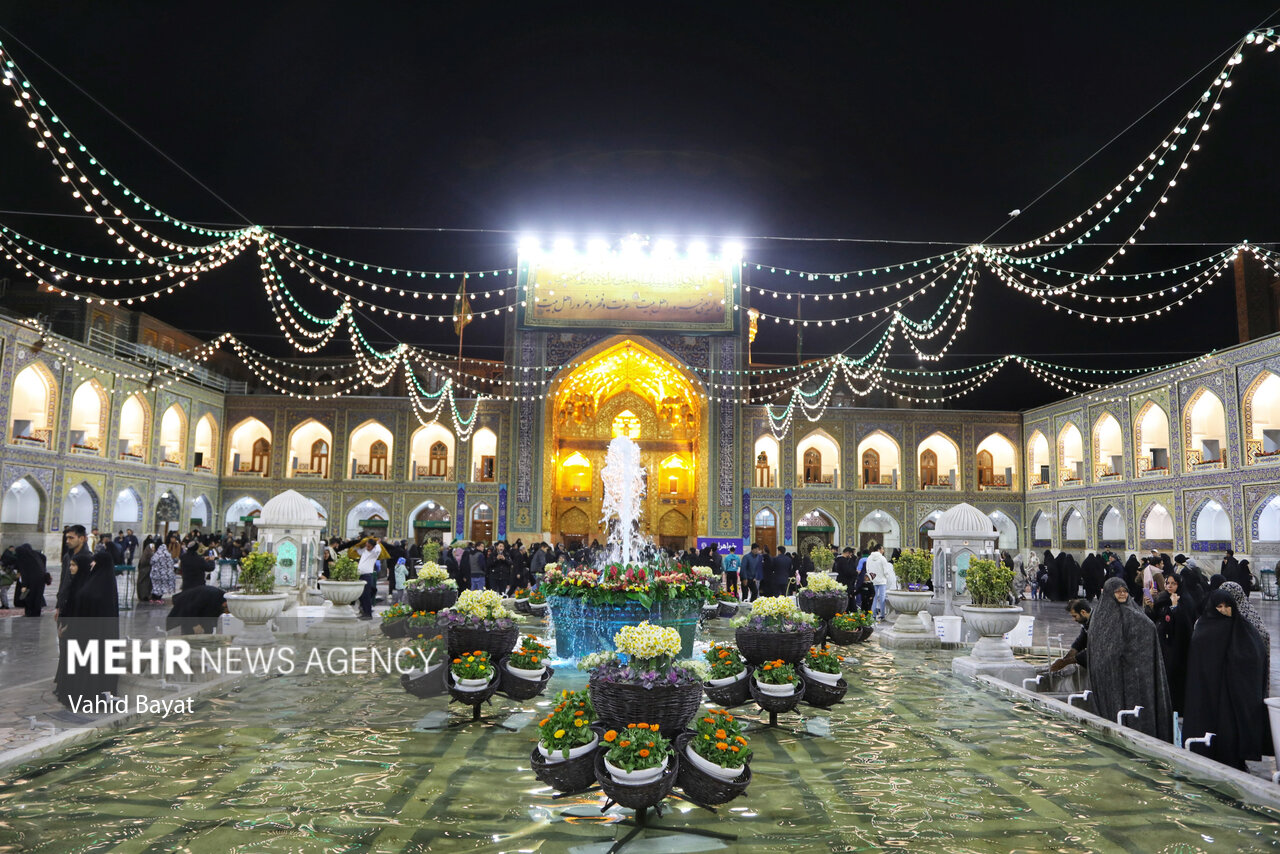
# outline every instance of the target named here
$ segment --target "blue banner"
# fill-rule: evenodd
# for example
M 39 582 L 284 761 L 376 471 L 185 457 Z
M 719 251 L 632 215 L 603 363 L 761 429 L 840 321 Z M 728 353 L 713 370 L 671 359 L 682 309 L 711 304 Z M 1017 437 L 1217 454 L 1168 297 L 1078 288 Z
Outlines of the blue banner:
M 464 536 L 465 512 L 466 503 L 465 488 L 464 484 L 459 484 L 457 490 L 457 498 L 455 518 L 455 538 L 461 538 Z

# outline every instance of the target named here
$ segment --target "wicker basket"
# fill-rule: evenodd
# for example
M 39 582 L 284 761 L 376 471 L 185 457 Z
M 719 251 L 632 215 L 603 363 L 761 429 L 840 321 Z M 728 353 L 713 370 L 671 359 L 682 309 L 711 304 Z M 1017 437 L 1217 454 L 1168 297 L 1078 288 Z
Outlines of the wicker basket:
M 532 612 L 529 603 L 527 599 L 522 600 L 518 599 L 514 601 L 514 608 L 515 612 L 523 614 L 531 614 Z
M 839 629 L 833 626 L 828 625 L 826 638 L 828 642 L 843 646 L 850 645 L 863 642 L 862 628 L 860 628 L 849 631 Z
M 703 605 L 701 611 L 701 617 L 706 620 L 716 619 L 719 615 L 719 608 L 718 604 L 713 603 L 709 605 Z
M 407 636 L 408 630 L 408 615 L 391 621 L 383 622 L 380 625 L 380 630 L 387 638 L 403 638 Z
M 718 605 L 719 613 L 720 618 L 728 619 L 734 617 L 739 609 L 739 605 L 736 603 L 730 603 L 721 601 Z
M 400 681 L 405 691 L 418 698 L 424 698 L 443 695 L 446 691 L 445 672 L 448 668 L 441 663 L 435 668 L 415 677 L 408 674 L 401 674 Z
M 446 628 L 444 633 L 450 659 L 463 653 L 478 650 L 488 652 L 495 664 L 510 654 L 519 636 L 519 628 L 513 625 L 509 628 L 491 630 L 450 626 Z
M 847 609 L 848 601 L 847 593 L 836 596 L 826 595 L 806 595 L 806 591 L 801 591 L 797 596 L 798 607 L 803 612 L 815 614 L 825 620 L 830 620 L 838 613 L 842 613 Z
M 514 675 L 507 669 L 505 660 L 498 665 L 501 684 L 500 691 L 512 700 L 527 700 L 539 695 L 544 691 L 549 680 L 554 673 L 553 668 L 547 667 L 540 680 L 529 680 Z
M 453 700 L 468 706 L 478 706 L 491 698 L 498 690 L 501 684 L 501 679 L 495 675 L 495 678 L 491 679 L 488 686 L 476 691 L 466 691 L 458 689 L 450 667 L 446 669 L 446 687 Z
M 743 657 L 749 664 L 757 666 L 765 662 L 780 659 L 787 663 L 797 665 L 802 661 L 814 643 L 814 629 L 807 628 L 794 632 L 751 631 L 745 628 L 737 628 L 735 636 L 736 644 Z
M 677 732 L 685 728 L 697 712 L 701 700 L 703 688 L 698 684 L 679 686 L 662 685 L 651 688 L 628 684 L 600 682 L 592 678 L 588 684 L 590 697 L 600 723 L 620 729 L 633 722 L 645 722 L 658 725 L 661 732 Z
M 574 794 L 586 791 L 596 783 L 596 755 L 601 752 L 602 741 L 598 741 L 595 749 L 581 756 L 556 763 L 549 763 L 535 744 L 530 757 L 532 770 L 539 781 L 562 793 Z M 597 730 L 597 736 L 602 734 Z
M 728 685 L 713 687 L 706 683 L 703 684 L 703 690 L 709 700 L 720 707 L 731 708 L 745 704 L 750 698 L 750 693 L 748 685 L 749 675 Z
M 674 785 L 681 765 L 678 754 L 674 753 L 669 757 L 667 769 L 657 780 L 651 783 L 637 786 L 615 784 L 604 765 L 606 750 L 596 750 L 595 755 L 595 776 L 608 798 L 618 805 L 635 810 L 656 806 L 669 795 Z
M 828 708 L 840 702 L 848 691 L 848 683 L 842 678 L 833 686 L 801 674 L 805 688 L 804 695 L 804 701 L 810 705 L 819 708 Z
M 801 679 L 792 695 L 782 697 L 765 694 L 759 688 L 753 673 L 748 679 L 750 693 L 759 707 L 767 712 L 778 713 L 791 711 L 805 698 L 806 692 L 805 680 Z
M 445 588 L 421 591 L 419 595 L 419 600 L 421 607 L 414 610 L 424 610 L 430 612 L 436 612 L 456 604 L 459 595 L 457 590 Z
M 724 781 L 711 776 L 697 767 L 690 761 L 681 761 L 676 784 L 689 799 L 702 806 L 711 807 L 728 803 L 740 796 L 744 796 L 752 777 L 749 765 L 744 766 L 743 772 L 736 780 Z M 676 752 L 685 760 L 685 749 L 695 734 L 687 732 L 676 738 Z

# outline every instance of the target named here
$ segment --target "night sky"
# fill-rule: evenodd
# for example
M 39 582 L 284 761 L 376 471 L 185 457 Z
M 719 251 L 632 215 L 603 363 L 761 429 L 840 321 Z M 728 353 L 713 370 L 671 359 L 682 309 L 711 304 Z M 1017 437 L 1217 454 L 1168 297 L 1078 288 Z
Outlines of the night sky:
M 824 271 L 902 262 L 977 242 L 1011 242 L 1039 235 L 1098 199 L 1146 155 L 1207 85 L 1236 41 L 1263 21 L 1280 22 L 1273 3 L 626 4 L 259 3 L 240 10 L 233 4 L 17 2 L 0 11 L 0 38 L 58 113 L 100 160 L 146 198 L 187 221 L 237 226 L 255 222 L 328 253 L 419 269 L 496 268 L 514 264 L 516 233 L 702 237 L 741 236 L 749 262 Z M 1280 130 L 1280 54 L 1253 50 L 1238 71 L 1197 157 L 1144 240 L 1192 245 L 1131 249 L 1117 272 L 1158 269 L 1201 257 L 1239 240 L 1280 241 L 1274 150 Z M 1068 320 L 987 276 L 980 279 L 972 317 L 942 367 L 958 367 L 1004 353 L 1020 353 L 1084 366 L 1161 364 L 1236 342 L 1233 289 L 1227 277 L 1166 318 L 1120 327 Z M 0 222 L 59 247 L 94 252 L 112 248 L 94 224 L 61 215 L 78 212 L 14 109 L 0 111 Z M 270 353 L 287 354 L 266 305 L 252 252 L 148 311 L 206 338 L 229 329 Z M 978 408 L 1026 407 L 1061 395 L 1011 368 L 1000 381 L 951 405 Z M 402 340 L 453 353 L 457 340 L 448 325 L 379 320 L 362 325 L 375 343 Z M 860 348 L 858 326 L 805 331 L 805 358 Z M 761 362 L 795 362 L 795 331 L 766 323 L 754 351 Z M 500 324 L 487 320 L 468 327 L 469 355 L 502 359 Z M 853 285 L 764 275 L 751 267 L 748 284 L 825 293 Z M 224 199 L 211 195 L 58 75 L 60 71 Z M 1033 207 L 1030 202 L 1171 93 L 1170 97 Z M 1147 208 L 1132 214 L 1097 238 L 1104 242 L 1126 238 Z M 296 283 L 313 313 L 330 315 L 336 302 Z M 1103 260 L 1098 250 L 1075 250 L 1063 264 L 1079 270 Z M 915 367 L 915 356 L 900 348 L 891 365 Z M 919 319 L 933 310 L 937 299 L 909 309 Z M 1015 207 L 1027 211 L 990 238 Z M 850 238 L 842 242 L 764 238 Z

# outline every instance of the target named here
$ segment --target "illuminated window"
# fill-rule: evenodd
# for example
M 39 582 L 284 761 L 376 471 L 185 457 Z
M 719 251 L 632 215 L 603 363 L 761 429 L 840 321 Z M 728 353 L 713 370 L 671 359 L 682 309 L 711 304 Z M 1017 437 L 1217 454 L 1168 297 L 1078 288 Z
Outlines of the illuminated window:
M 629 410 L 624 410 L 615 417 L 612 426 L 612 436 L 616 438 L 623 437 L 634 439 L 640 438 L 640 419 Z
M 565 490 L 576 493 L 591 491 L 591 462 L 580 453 L 574 452 L 562 462 L 562 485 Z

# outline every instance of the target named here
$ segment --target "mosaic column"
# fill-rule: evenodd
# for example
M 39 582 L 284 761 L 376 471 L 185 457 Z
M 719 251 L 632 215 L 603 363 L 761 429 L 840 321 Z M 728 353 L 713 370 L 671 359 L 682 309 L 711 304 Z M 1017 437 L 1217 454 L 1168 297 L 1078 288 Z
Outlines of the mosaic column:
M 792 546 L 793 514 L 793 498 L 792 491 L 789 487 L 784 494 L 784 545 Z
M 505 540 L 507 536 L 507 484 L 504 483 L 499 486 L 498 498 L 497 531 L 497 540 Z
M 459 483 L 457 490 L 457 494 L 455 518 L 455 538 L 461 539 L 464 534 L 466 501 L 465 484 Z

